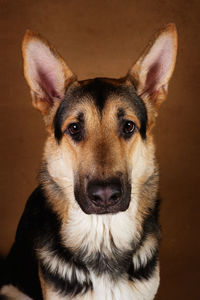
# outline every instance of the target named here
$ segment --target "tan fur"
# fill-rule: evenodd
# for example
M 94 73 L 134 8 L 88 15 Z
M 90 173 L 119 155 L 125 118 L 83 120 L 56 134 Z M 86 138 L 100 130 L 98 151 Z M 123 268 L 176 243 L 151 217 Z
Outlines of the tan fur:
M 57 165 L 57 161 L 56 152 L 59 156 L 62 152 L 62 157 L 68 157 L 68 160 L 72 162 L 73 171 L 83 175 L 88 173 L 95 177 L 104 179 L 115 175 L 119 172 L 124 172 L 127 168 L 131 170 L 136 168 L 136 172 L 132 176 L 132 185 L 133 191 L 137 196 L 137 208 L 135 218 L 138 235 L 142 230 L 142 223 L 148 211 L 155 204 L 151 202 L 152 195 L 156 194 L 158 186 L 158 182 L 157 165 L 155 165 L 154 146 L 152 134 L 149 130 L 145 145 L 142 141 L 139 132 L 135 134 L 131 141 L 127 142 L 116 136 L 117 124 L 115 114 L 120 107 L 126 110 L 128 119 L 133 120 L 139 127 L 140 123 L 136 116 L 130 108 L 125 106 L 123 102 L 118 99 L 112 99 L 108 100 L 102 118 L 94 105 L 90 99 L 82 104 L 76 106 L 76 110 L 71 113 L 69 118 L 66 119 L 63 125 L 63 132 L 71 122 L 77 121 L 74 116 L 81 110 L 85 113 L 86 118 L 85 123 L 87 135 L 85 140 L 81 145 L 74 143 L 68 135 L 65 134 L 60 145 L 56 142 L 52 132 L 47 141 L 44 154 L 44 158 L 51 166 L 51 156 Z M 52 206 L 61 218 L 63 226 L 67 224 L 70 217 L 69 212 L 70 207 L 74 207 L 77 211 L 77 205 L 73 195 L 70 200 L 65 197 L 55 194 L 48 182 L 45 184 L 47 193 Z M 56 181 L 68 191 L 63 193 L 66 195 L 73 194 L 73 181 L 67 180 L 59 173 L 56 179 Z M 149 176 L 156 173 L 152 190 L 147 193 L 141 190 Z M 142 162 L 140 162 L 141 153 L 143 153 Z M 72 239 L 69 246 L 72 247 Z M 133 201 L 136 201 L 133 196 Z M 130 211 L 132 210 L 130 204 Z
M 47 285 L 44 280 L 42 276 L 42 273 L 39 265 L 39 277 L 41 285 L 42 291 L 42 293 L 44 300 L 48 299 L 47 298 Z
M 42 276 L 40 269 L 39 270 L 39 275 L 42 291 L 43 300 L 62 300 L 66 299 L 66 297 L 64 298 L 60 297 L 62 296 L 55 292 L 54 292 L 51 286 L 46 282 L 45 281 Z
M 41 36 L 30 31 L 26 33 L 23 43 L 24 70 L 26 78 L 30 88 L 34 107 L 40 110 L 43 116 L 48 133 L 39 180 L 43 187 L 48 203 L 61 221 L 60 237 L 62 245 L 74 253 L 84 253 L 84 260 L 96 253 L 102 253 L 109 258 L 113 258 L 113 244 L 121 251 L 133 251 L 133 242 L 138 245 L 137 252 L 133 254 L 133 261 L 136 266 L 141 263 L 145 265 L 158 246 L 159 236 L 159 228 L 155 233 L 149 233 L 142 242 L 143 224 L 150 210 L 154 208 L 158 190 L 158 167 L 155 157 L 155 147 L 152 133 L 159 107 L 166 97 L 168 83 L 174 68 L 177 46 L 177 36 L 174 24 L 170 24 L 156 36 L 133 67 L 129 71 L 127 76 L 118 80 L 108 79 L 103 79 L 115 86 L 129 85 L 133 86 L 145 104 L 148 120 L 145 140 L 140 131 L 140 118 L 128 102 L 124 101 L 123 96 L 109 95 L 102 111 L 96 107 L 95 100 L 90 96 L 86 95 L 70 107 L 70 111 L 62 124 L 62 138 L 58 142 L 55 138 L 53 121 L 59 106 L 64 97 L 66 89 L 87 85 L 89 81 L 78 82 L 57 51 Z M 118 178 L 123 175 L 127 177 L 127 187 L 130 182 L 131 188 L 130 204 L 128 208 L 119 210 L 115 213 L 103 214 L 85 213 L 75 198 L 75 182 L 78 177 L 79 188 L 85 186 L 89 180 L 97 180 L 105 181 L 110 178 Z M 66 296 L 65 299 L 96 300 L 102 296 L 110 300 L 128 300 L 132 295 L 134 299 L 153 299 L 159 285 L 159 265 L 155 264 L 155 271 L 149 281 L 141 280 L 129 281 L 127 272 L 118 282 L 110 281 L 110 275 L 97 276 L 91 267 L 85 277 L 89 276 L 95 290 L 76 297 Z M 34 42 L 47 50 L 47 56 L 53 57 L 53 64 L 56 58 L 55 76 L 57 81 L 56 90 L 59 96 L 50 99 L 48 94 L 33 76 L 28 50 Z M 152 50 L 155 44 L 159 44 L 164 37 L 169 37 L 169 44 L 173 46 L 172 61 L 169 69 L 157 89 L 151 93 L 145 87 L 148 80 L 148 55 L 152 55 Z M 58 272 L 65 278 L 71 279 L 72 267 L 62 260 L 46 245 L 43 249 L 38 249 L 38 256 L 48 267 L 53 272 Z M 125 139 L 119 128 L 119 121 L 117 115 L 121 108 L 125 113 L 125 119 L 134 122 L 136 129 L 130 139 Z M 84 114 L 84 139 L 76 143 L 67 130 L 70 124 L 78 122 L 78 116 L 80 112 Z M 39 274 L 44 300 L 64 299 L 56 293 L 51 285 L 44 280 L 40 269 Z M 75 274 L 83 279 L 81 271 L 74 269 Z M 82 194 L 86 196 L 86 191 Z

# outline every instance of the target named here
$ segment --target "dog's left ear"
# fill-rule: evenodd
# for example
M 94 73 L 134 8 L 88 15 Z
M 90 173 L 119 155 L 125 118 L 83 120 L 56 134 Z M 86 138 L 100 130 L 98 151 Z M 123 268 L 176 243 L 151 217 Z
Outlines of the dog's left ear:
M 176 28 L 174 24 L 169 24 L 157 34 L 153 42 L 151 42 L 143 54 L 136 63 L 130 70 L 127 77 L 129 79 L 133 82 L 136 88 L 138 95 L 146 102 L 150 102 L 156 110 L 166 97 L 168 88 L 168 84 L 173 72 L 175 64 L 176 59 L 177 47 L 177 33 Z
M 29 30 L 27 30 L 23 40 L 22 49 L 24 61 L 24 74 L 30 88 L 31 92 L 33 106 L 37 109 L 40 110 L 43 115 L 46 115 L 54 105 L 55 103 L 63 100 L 67 86 L 72 82 L 76 80 L 76 77 L 67 66 L 62 58 L 55 49 L 49 42 L 39 35 Z

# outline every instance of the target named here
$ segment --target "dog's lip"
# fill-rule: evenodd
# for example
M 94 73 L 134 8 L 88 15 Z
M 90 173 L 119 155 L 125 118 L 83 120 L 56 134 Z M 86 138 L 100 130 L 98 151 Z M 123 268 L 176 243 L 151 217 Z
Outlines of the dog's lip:
M 122 210 L 111 211 L 107 208 L 103 209 L 105 208 L 96 209 L 96 206 L 94 210 L 92 209 L 85 211 L 83 211 L 87 214 L 100 215 L 107 214 L 105 215 L 110 214 L 115 214 L 121 211 Z
M 81 208 L 83 211 L 85 213 L 89 215 L 92 214 L 96 215 L 111 214 L 116 214 L 120 212 L 125 211 L 128 209 L 130 202 L 129 200 L 128 205 L 123 207 L 121 205 L 121 201 L 117 203 L 115 204 L 117 205 L 107 206 L 97 206 L 90 202 L 88 206 L 86 207 L 82 206 Z
M 115 205 L 110 206 L 106 205 L 102 206 L 97 206 L 94 204 L 91 205 L 94 210 L 94 212 L 95 210 L 97 214 L 108 214 L 113 212 L 111 211 L 115 211 L 117 206 L 117 204 Z

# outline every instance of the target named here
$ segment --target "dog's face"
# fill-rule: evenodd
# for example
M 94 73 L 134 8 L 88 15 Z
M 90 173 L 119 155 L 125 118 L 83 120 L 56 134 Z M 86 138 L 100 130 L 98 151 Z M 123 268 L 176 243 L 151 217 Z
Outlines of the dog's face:
M 68 90 L 63 101 L 59 107 L 54 118 L 54 123 L 55 137 L 65 156 L 68 156 L 70 151 L 73 166 L 74 188 L 75 197 L 84 212 L 102 214 L 123 211 L 128 208 L 131 196 L 131 173 L 132 167 L 131 163 L 133 156 L 137 156 L 136 150 L 139 142 L 146 139 L 146 132 L 147 114 L 145 106 L 141 99 L 137 96 L 133 86 L 120 83 L 116 80 L 102 79 L 96 79 L 77 83 Z
M 151 133 L 158 107 L 166 96 L 168 82 L 174 67 L 176 52 L 176 32 L 173 25 L 169 25 L 160 34 L 156 40 L 139 60 L 130 71 L 127 76 L 119 80 L 115 79 L 98 78 L 79 82 L 52 46 L 39 36 L 31 32 L 27 32 L 23 45 L 23 51 L 25 62 L 25 74 L 31 89 L 33 104 L 44 116 L 49 134 L 48 145 L 44 156 L 48 166 L 48 171 L 57 184 L 63 189 L 68 185 L 72 188 L 75 199 L 86 214 L 100 214 L 115 213 L 127 210 L 131 201 L 134 201 L 134 195 L 139 187 L 148 180 L 154 170 L 154 152 Z

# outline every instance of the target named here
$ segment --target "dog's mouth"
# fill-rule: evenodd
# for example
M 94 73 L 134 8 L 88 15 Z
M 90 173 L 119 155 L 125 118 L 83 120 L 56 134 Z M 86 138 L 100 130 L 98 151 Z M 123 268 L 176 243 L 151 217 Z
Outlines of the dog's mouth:
M 113 214 L 127 210 L 129 206 L 131 195 L 131 185 L 127 183 L 123 184 L 119 178 L 112 178 L 105 180 L 93 180 L 88 182 L 85 186 L 80 184 L 75 186 L 75 198 L 82 210 L 87 214 Z

